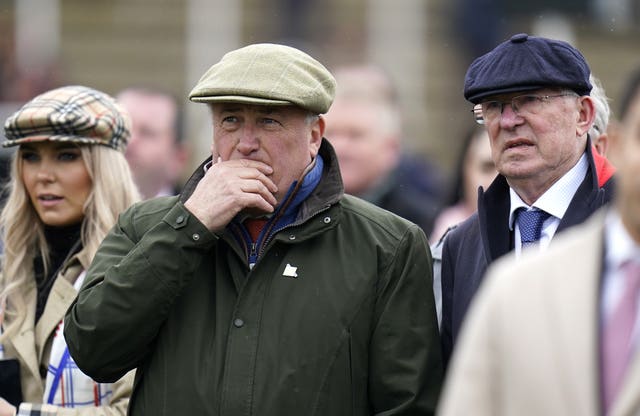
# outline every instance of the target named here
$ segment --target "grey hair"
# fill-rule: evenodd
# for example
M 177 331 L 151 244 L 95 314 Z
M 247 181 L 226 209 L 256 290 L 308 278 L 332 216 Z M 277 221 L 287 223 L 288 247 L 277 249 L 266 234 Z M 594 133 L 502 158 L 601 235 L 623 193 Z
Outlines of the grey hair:
M 308 125 L 310 125 L 317 120 L 320 116 L 317 114 L 313 112 L 309 111 L 306 116 L 305 119 L 305 123 Z
M 599 79 L 592 75 L 590 77 L 590 81 L 593 87 L 590 94 L 594 102 L 595 108 L 595 117 L 594 122 L 588 133 L 592 141 L 597 137 L 606 132 L 609 122 L 611 114 L 611 111 L 609 103 L 609 99 L 606 95 L 605 91 Z

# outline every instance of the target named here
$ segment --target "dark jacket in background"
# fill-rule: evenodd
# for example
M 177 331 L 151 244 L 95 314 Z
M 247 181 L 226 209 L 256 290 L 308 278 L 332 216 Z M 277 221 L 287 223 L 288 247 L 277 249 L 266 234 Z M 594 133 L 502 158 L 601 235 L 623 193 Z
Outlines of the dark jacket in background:
M 399 164 L 383 181 L 360 197 L 375 205 L 394 213 L 420 226 L 428 237 L 431 234 L 436 216 L 441 208 L 444 181 L 440 172 L 430 163 L 415 156 L 404 154 L 401 158 Z

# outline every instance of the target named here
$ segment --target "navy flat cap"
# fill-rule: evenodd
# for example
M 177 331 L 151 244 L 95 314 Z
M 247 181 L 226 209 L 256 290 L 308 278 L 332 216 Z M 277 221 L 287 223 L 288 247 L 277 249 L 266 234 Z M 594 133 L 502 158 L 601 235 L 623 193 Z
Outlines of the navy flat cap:
M 481 102 L 483 98 L 498 94 L 533 90 L 548 87 L 562 87 L 570 89 L 581 95 L 589 95 L 592 86 L 589 80 L 590 69 L 583 55 L 575 48 L 563 41 L 532 36 L 522 33 L 513 36 L 486 54 L 474 60 L 466 73 L 464 88 L 464 97 L 469 101 L 475 104 Z

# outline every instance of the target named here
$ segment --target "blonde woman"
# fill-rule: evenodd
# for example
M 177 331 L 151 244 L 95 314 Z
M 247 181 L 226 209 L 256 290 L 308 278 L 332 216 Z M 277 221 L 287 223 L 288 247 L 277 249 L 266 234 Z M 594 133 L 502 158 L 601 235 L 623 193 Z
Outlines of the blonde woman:
M 132 386 L 132 373 L 113 383 L 97 383 L 79 371 L 69 356 L 62 332 L 62 319 L 84 278 L 85 271 L 103 238 L 116 221 L 118 214 L 139 198 L 123 153 L 130 134 L 130 119 L 110 96 L 90 88 L 79 86 L 69 86 L 46 92 L 27 103 L 6 121 L 4 147 L 19 146 L 13 159 L 8 198 L 0 216 L 4 249 L 0 282 L 0 359 L 0 372 L 4 374 L 0 383 L 0 415 L 125 415 Z

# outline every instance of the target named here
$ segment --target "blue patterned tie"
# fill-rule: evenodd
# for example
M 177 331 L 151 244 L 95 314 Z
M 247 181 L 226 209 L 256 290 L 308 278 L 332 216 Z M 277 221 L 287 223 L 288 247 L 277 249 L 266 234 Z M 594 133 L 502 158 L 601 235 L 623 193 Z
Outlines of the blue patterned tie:
M 517 220 L 520 232 L 521 241 L 523 247 L 536 243 L 540 239 L 542 227 L 545 220 L 550 217 L 550 214 L 544 211 L 535 208 L 531 210 L 527 210 L 524 208 L 519 208 L 518 211 Z

